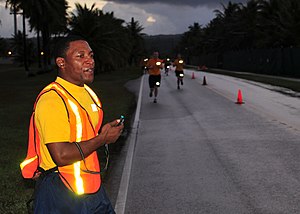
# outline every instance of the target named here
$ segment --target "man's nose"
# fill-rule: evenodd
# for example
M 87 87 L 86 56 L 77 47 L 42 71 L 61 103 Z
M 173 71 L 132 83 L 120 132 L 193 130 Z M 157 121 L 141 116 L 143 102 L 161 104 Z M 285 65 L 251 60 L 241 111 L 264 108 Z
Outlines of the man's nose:
M 94 64 L 95 62 L 93 57 L 87 57 L 87 58 L 86 62 L 90 64 Z

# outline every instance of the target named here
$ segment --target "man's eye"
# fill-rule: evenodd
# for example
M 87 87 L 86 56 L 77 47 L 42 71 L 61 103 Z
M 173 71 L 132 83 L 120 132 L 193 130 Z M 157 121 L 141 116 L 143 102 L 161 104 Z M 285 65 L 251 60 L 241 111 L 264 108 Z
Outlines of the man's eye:
M 77 54 L 76 58 L 77 57 L 80 58 L 84 58 L 84 54 Z

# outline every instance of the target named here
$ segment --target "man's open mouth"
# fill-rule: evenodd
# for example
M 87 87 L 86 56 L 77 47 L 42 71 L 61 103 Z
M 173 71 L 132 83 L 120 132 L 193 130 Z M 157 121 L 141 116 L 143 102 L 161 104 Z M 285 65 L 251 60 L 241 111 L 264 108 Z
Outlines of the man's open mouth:
M 93 73 L 94 72 L 94 68 L 87 68 L 83 69 L 84 71 L 85 72 L 89 72 Z

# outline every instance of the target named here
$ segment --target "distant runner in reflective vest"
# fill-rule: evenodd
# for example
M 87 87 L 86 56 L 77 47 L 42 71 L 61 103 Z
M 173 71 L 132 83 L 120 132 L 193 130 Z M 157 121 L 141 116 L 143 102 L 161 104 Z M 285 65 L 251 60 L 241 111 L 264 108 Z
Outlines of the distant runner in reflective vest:
M 185 64 L 183 59 L 182 58 L 181 54 L 178 54 L 176 59 L 175 59 L 173 63 L 173 67 L 175 67 L 175 74 L 177 78 L 177 89 L 180 89 L 180 84 L 183 85 L 184 69 L 184 64 Z
M 96 94 L 86 85 L 93 82 L 94 78 L 94 64 L 93 53 L 88 43 L 80 37 L 74 36 L 68 36 L 60 40 L 57 45 L 56 50 L 55 62 L 58 67 L 58 76 L 55 81 L 43 89 L 38 96 L 34 105 L 34 110 L 30 120 L 28 150 L 26 159 L 20 165 L 23 177 L 36 179 L 36 186 L 33 207 L 35 213 L 115 213 L 102 185 L 101 186 L 100 165 L 96 150 L 103 145 L 116 142 L 124 127 L 124 124 L 118 125 L 119 119 L 106 124 L 101 127 L 103 116 L 102 105 Z

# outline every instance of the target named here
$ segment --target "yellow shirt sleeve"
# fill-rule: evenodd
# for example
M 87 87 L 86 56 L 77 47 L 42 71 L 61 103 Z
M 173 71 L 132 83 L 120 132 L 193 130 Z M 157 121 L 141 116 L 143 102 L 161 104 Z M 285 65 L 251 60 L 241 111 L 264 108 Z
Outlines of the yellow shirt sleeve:
M 35 114 L 35 123 L 39 134 L 40 140 L 40 148 L 42 161 L 40 165 L 43 169 L 47 170 L 52 168 L 56 166 L 56 165 L 53 161 L 49 152 L 46 145 L 47 143 L 60 142 L 70 142 L 70 124 L 69 126 L 67 111 L 63 101 L 56 92 L 50 91 L 41 96 L 37 104 Z
M 41 141 L 45 144 L 53 142 L 62 142 L 70 140 L 70 127 L 68 119 L 68 113 L 63 101 L 57 93 L 53 91 L 51 91 L 41 96 L 37 104 L 36 109 L 35 117 L 36 125 L 40 134 Z

